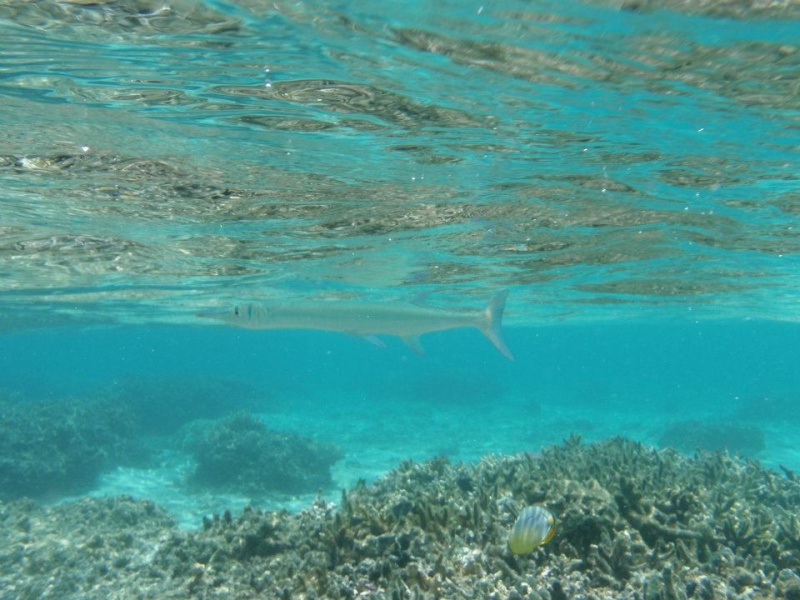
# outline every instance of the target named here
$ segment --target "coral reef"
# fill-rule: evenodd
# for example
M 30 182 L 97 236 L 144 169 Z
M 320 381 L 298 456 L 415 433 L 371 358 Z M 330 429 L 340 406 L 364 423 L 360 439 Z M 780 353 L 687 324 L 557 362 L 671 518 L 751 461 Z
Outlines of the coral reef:
M 339 511 L 322 502 L 298 516 L 250 511 L 237 520 L 208 520 L 205 535 L 230 540 L 216 556 L 221 572 L 229 559 L 270 575 L 251 581 L 255 593 L 275 589 L 278 597 L 473 598 L 571 598 L 595 589 L 594 597 L 700 598 L 763 587 L 766 593 L 781 570 L 798 566 L 794 519 L 789 512 L 800 498 L 800 488 L 751 463 L 742 463 L 721 454 L 688 460 L 673 452 L 658 453 L 621 439 L 583 448 L 575 438 L 563 446 L 546 450 L 541 457 L 487 458 L 475 467 L 452 466 L 442 459 L 423 464 L 406 463 L 370 488 L 362 487 L 343 495 Z M 559 515 L 559 533 L 553 544 L 528 559 L 515 558 L 504 545 L 517 511 L 526 503 L 545 503 Z M 175 568 L 169 546 L 157 557 Z M 209 590 L 208 581 L 201 577 L 197 589 Z
M 0 403 L 0 498 L 8 500 L 25 496 L 50 497 L 82 491 L 91 486 L 101 472 L 118 465 L 141 461 L 145 454 L 134 438 L 137 430 L 135 417 L 128 409 L 108 401 L 75 401 L 40 402 L 4 401 Z
M 294 433 L 272 431 L 261 420 L 247 412 L 241 412 L 215 423 L 198 422 L 187 428 L 184 437 L 184 445 L 192 454 L 196 462 L 196 468 L 190 483 L 207 488 L 215 488 L 249 494 L 258 494 L 268 492 L 301 493 L 328 487 L 331 483 L 330 467 L 343 456 L 341 450 L 334 445 L 319 443 Z
M 124 519 L 108 500 L 95 500 L 48 509 L 48 519 L 38 518 L 42 511 L 23 504 L 0 506 L 4 553 L 0 557 L 0 586 L 22 598 L 137 598 L 434 599 L 647 600 L 800 598 L 800 521 L 795 511 L 800 502 L 800 485 L 760 466 L 757 462 L 709 452 L 690 459 L 673 450 L 657 451 L 620 438 L 585 446 L 574 436 L 561 445 L 544 450 L 541 456 L 486 457 L 475 465 L 452 465 L 440 458 L 421 464 L 406 462 L 373 485 L 362 484 L 342 494 L 338 506 L 319 497 L 310 508 L 297 514 L 246 509 L 237 519 L 229 513 L 204 519 L 203 530 L 187 532 L 174 527 L 152 504 L 120 499 Z M 507 547 L 508 533 L 520 509 L 530 503 L 546 505 L 556 516 L 559 528 L 554 541 L 529 555 L 515 556 Z M 92 533 L 93 511 L 99 514 L 97 539 Z
M 693 420 L 689 420 L 674 423 L 665 430 L 658 441 L 661 447 L 672 447 L 688 453 L 700 450 L 727 450 L 745 455 L 754 456 L 765 448 L 765 434 L 760 428 L 750 425 L 743 425 L 733 422 L 712 422 Z
M 45 509 L 30 500 L 22 500 L 0 506 L 0 598 L 20 600 L 99 598 L 137 598 L 130 578 L 137 572 L 150 572 L 149 564 L 156 551 L 159 537 L 174 527 L 174 522 L 165 512 L 149 501 L 136 501 L 129 497 L 86 499 Z M 104 597 L 96 591 L 103 590 Z

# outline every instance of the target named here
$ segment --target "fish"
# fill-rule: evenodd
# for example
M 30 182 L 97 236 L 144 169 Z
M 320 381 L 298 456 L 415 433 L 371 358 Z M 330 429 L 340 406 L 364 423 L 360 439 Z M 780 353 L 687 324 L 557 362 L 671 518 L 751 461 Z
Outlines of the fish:
M 496 294 L 482 311 L 456 311 L 407 304 L 330 301 L 281 302 L 266 304 L 250 303 L 238 305 L 224 312 L 200 312 L 197 317 L 214 319 L 230 325 L 251 329 L 305 329 L 340 332 L 360 336 L 377 345 L 385 346 L 377 335 L 399 336 L 411 350 L 420 355 L 425 353 L 420 341 L 420 336 L 427 333 L 459 328 L 472 327 L 479 329 L 502 355 L 511 361 L 515 359 L 502 335 L 502 318 L 509 290 L 503 290 Z
M 554 516 L 545 507 L 537 506 L 526 506 L 519 515 L 514 524 L 508 539 L 508 545 L 511 552 L 518 555 L 527 554 L 552 540 L 556 530 Z

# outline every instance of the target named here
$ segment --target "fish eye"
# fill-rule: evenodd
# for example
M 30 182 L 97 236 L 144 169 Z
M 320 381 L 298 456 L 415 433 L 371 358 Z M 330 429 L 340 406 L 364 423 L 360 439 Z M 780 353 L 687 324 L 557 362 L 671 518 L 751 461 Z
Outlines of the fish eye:
M 238 305 L 234 307 L 234 314 L 235 316 L 239 316 L 239 307 Z

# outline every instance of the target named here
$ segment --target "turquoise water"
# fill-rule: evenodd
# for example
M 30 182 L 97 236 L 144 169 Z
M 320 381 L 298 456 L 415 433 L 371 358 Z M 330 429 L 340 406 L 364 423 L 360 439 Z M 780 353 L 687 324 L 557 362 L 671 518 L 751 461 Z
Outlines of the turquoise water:
M 242 408 L 241 396 L 270 426 L 341 446 L 345 457 L 333 466 L 333 489 L 375 478 L 405 458 L 474 460 L 484 454 L 534 451 L 576 432 L 588 440 L 623 435 L 658 446 L 670 424 L 691 420 L 756 427 L 766 442 L 754 455 L 770 465 L 800 469 L 797 449 L 800 279 L 798 112 L 800 13 L 798 6 L 665 2 L 595 2 L 169 2 L 3 2 L 0 14 L 0 395 L 21 402 L 124 397 L 132 385 L 164 403 L 191 403 L 210 388 L 221 416 Z M 518 360 L 509 363 L 474 329 L 427 334 L 422 358 L 391 337 L 385 349 L 346 335 L 309 331 L 247 331 L 196 318 L 199 311 L 227 309 L 237 303 L 309 300 L 400 302 L 477 311 L 500 289 L 509 289 L 504 334 Z M 192 462 L 164 441 L 155 464 L 111 468 L 84 494 L 130 493 L 163 502 L 191 526 L 201 514 L 243 504 L 248 498 L 193 494 L 180 485 Z M 304 497 L 261 499 L 266 504 L 302 506 Z

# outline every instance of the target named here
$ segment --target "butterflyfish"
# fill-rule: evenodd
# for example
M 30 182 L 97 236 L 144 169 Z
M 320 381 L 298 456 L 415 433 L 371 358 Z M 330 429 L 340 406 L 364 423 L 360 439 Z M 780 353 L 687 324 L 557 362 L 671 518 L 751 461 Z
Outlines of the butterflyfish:
M 508 539 L 508 546 L 512 553 L 519 555 L 531 553 L 537 548 L 549 542 L 554 536 L 556 529 L 554 516 L 545 508 L 541 506 L 527 506 L 522 510 L 514 524 Z

